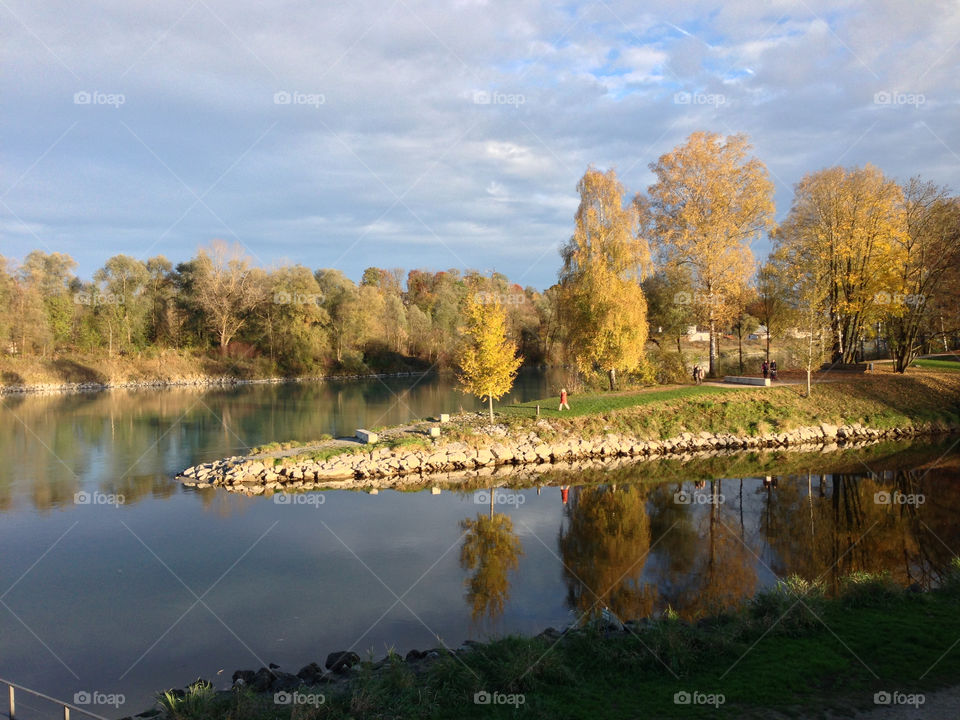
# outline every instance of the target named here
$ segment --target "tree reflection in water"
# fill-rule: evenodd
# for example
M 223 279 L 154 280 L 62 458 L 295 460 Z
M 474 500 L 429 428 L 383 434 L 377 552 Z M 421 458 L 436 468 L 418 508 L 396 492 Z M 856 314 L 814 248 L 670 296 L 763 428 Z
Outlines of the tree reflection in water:
M 475 623 L 487 617 L 493 623 L 502 615 L 506 601 L 509 597 L 509 573 L 518 569 L 520 557 L 523 553 L 522 545 L 514 532 L 512 519 L 504 513 L 494 513 L 495 489 L 489 489 L 490 505 L 488 514 L 479 513 L 475 519 L 465 519 L 459 524 L 464 535 L 460 556 L 460 564 L 463 569 L 472 573 L 465 581 L 467 601 L 471 608 L 471 617 Z

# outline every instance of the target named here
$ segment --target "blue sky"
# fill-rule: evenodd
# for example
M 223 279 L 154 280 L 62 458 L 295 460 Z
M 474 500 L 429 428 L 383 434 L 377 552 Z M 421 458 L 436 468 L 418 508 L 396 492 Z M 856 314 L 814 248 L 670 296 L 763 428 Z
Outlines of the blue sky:
M 357 280 L 365 266 L 495 269 L 524 284 L 543 288 L 556 281 L 559 245 L 571 235 L 578 179 L 589 164 L 616 168 L 630 194 L 652 181 L 648 164 L 698 130 L 748 134 L 776 183 L 778 218 L 788 211 L 794 182 L 820 167 L 873 163 L 898 180 L 917 174 L 960 190 L 960 3 L 891 0 L 640 3 L 611 0 L 577 3 L 408 0 L 262 3 L 249 0 L 94 1 L 77 4 L 3 0 L 0 138 L 0 255 L 20 259 L 33 248 L 70 253 L 86 278 L 113 253 L 186 259 L 214 238 L 240 243 L 265 268 L 285 262 L 342 269 Z M 769 246 L 761 238 L 754 251 L 762 257 Z

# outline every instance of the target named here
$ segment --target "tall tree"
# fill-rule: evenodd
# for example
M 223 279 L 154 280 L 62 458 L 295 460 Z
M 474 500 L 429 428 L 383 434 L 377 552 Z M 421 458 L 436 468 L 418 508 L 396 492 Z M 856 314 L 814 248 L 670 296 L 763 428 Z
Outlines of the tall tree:
M 500 398 L 511 389 L 518 369 L 524 359 L 517 355 L 517 347 L 506 338 L 506 315 L 498 300 L 481 302 L 476 297 L 469 297 L 465 308 L 466 324 L 464 342 L 459 361 L 460 370 L 459 381 L 464 391 L 480 398 L 486 397 L 488 401 L 490 423 L 494 422 L 493 401 Z
M 783 276 L 768 261 L 758 271 L 755 280 L 755 294 L 752 300 L 745 306 L 745 311 L 757 318 L 766 327 L 765 350 L 766 361 L 770 362 L 771 346 L 771 341 L 775 332 L 782 335 L 791 316 L 792 309 L 788 300 L 789 294 L 789 288 L 785 285 Z
M 257 274 L 252 271 L 249 259 L 238 245 L 229 246 L 221 240 L 214 240 L 209 249 L 203 248 L 198 252 L 195 271 L 197 276 L 193 285 L 196 301 L 203 312 L 207 323 L 217 338 L 220 351 L 225 352 L 231 340 L 247 321 L 256 307 L 263 299 L 263 286 L 258 282 Z
M 140 261 L 126 255 L 121 254 L 109 258 L 103 267 L 94 274 L 94 279 L 100 286 L 102 292 L 97 295 L 98 301 L 95 306 L 109 328 L 110 348 L 111 355 L 115 341 L 118 346 L 129 348 L 135 340 L 142 341 L 147 317 L 149 310 L 143 298 L 143 292 L 149 277 L 147 267 Z
M 762 161 L 749 155 L 751 147 L 745 135 L 722 136 L 707 132 L 695 132 L 685 144 L 662 156 L 650 167 L 658 180 L 648 188 L 654 244 L 661 263 L 671 266 L 686 266 L 693 282 L 690 295 L 693 307 L 710 328 L 709 368 L 711 376 L 716 373 L 717 330 L 735 311 L 734 300 L 753 272 L 753 258 L 748 244 L 773 224 L 773 184 Z
M 562 317 L 569 346 L 580 371 L 599 369 L 607 373 L 611 391 L 615 388 L 617 370 L 634 371 L 642 364 L 648 331 L 645 299 L 640 283 L 649 265 L 649 253 L 645 240 L 637 236 L 638 218 L 636 207 L 632 204 L 624 205 L 624 190 L 612 169 L 604 173 L 590 167 L 576 186 L 582 198 L 575 217 L 576 227 L 573 236 L 562 249 L 563 265 L 560 276 Z
M 824 286 L 822 296 L 832 338 L 831 362 L 855 362 L 865 326 L 881 313 L 876 301 L 877 294 L 888 290 L 894 284 L 895 268 L 901 259 L 899 250 L 904 242 L 905 227 L 901 188 L 876 168 L 868 165 L 862 168 L 847 169 L 834 167 L 807 175 L 796 185 L 793 203 L 789 214 L 776 233 L 775 247 L 789 247 L 793 263 L 793 274 L 801 274 L 812 263 L 819 267 L 817 274 Z
M 881 291 L 875 298 L 879 303 L 886 323 L 896 372 L 903 373 L 919 353 L 921 332 L 933 322 L 932 310 L 935 306 L 931 301 L 942 289 L 950 278 L 950 272 L 960 265 L 960 203 L 954 198 L 950 198 L 946 189 L 913 177 L 904 187 L 904 209 L 906 232 L 893 236 L 897 259 L 893 284 L 888 291 Z

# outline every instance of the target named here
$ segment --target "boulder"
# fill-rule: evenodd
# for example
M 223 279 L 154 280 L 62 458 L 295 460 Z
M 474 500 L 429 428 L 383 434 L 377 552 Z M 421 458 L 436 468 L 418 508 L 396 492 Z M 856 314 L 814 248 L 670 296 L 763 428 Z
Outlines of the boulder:
M 336 673 L 340 673 L 344 672 L 356 664 L 360 662 L 360 657 L 355 653 L 351 651 L 339 651 L 328 654 L 325 664 L 326 669 Z

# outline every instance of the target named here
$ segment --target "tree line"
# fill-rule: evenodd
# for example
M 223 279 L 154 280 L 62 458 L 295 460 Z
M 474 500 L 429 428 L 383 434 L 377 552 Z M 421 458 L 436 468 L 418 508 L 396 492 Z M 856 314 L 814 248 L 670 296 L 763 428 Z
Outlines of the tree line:
M 74 275 L 75 261 L 66 254 L 32 251 L 17 268 L 0 256 L 0 306 L 9 309 L 0 316 L 0 339 L 7 354 L 48 357 L 70 351 L 128 354 L 159 348 L 212 351 L 225 356 L 267 358 L 278 371 L 290 373 L 367 368 L 389 369 L 411 363 L 446 366 L 454 363 L 466 299 L 481 303 L 496 303 L 505 309 L 508 336 L 531 362 L 543 362 L 550 353 L 551 323 L 555 322 L 550 295 L 514 284 L 497 272 L 487 277 L 476 272 L 411 270 L 367 268 L 358 284 L 336 269 L 312 270 L 302 265 L 286 265 L 272 269 L 257 268 L 239 247 L 216 241 L 176 267 L 162 255 L 143 261 L 124 254 L 113 256 L 86 282 Z
M 573 235 L 562 250 L 563 266 L 557 288 L 558 309 L 567 349 L 582 371 L 603 369 L 613 390 L 617 371 L 645 373 L 650 368 L 644 350 L 649 336 L 660 346 L 673 339 L 682 360 L 681 339 L 690 325 L 704 327 L 709 337 L 709 374 L 717 373 L 718 336 L 733 332 L 739 339 L 764 324 L 768 359 L 771 339 L 793 328 L 794 338 L 807 340 L 807 372 L 823 359 L 839 364 L 860 361 L 868 330 L 888 346 L 897 371 L 903 372 L 922 349 L 957 333 L 960 323 L 960 201 L 945 188 L 915 177 L 900 185 L 872 165 L 855 168 L 834 167 L 808 174 L 796 185 L 791 209 L 782 224 L 774 223 L 773 183 L 763 162 L 753 156 L 746 136 L 696 132 L 684 143 L 650 165 L 656 181 L 644 191 L 629 197 L 613 171 L 589 168 L 577 186 L 581 197 Z M 755 262 L 750 245 L 765 233 L 772 239 L 773 250 L 764 263 Z
M 299 264 L 260 269 L 237 247 L 216 241 L 176 267 L 162 255 L 144 260 L 116 254 L 88 282 L 74 276 L 76 264 L 67 254 L 33 251 L 19 264 L 0 258 L 0 342 L 6 354 L 47 357 L 69 351 L 141 352 L 157 348 L 212 350 L 226 356 L 260 358 L 284 374 L 366 368 L 389 369 L 410 364 L 472 366 L 473 385 L 510 383 L 519 357 L 530 363 L 573 363 L 583 373 L 603 373 L 613 389 L 619 372 L 649 380 L 657 376 L 647 353 L 648 342 L 660 347 L 660 361 L 676 346 L 675 360 L 684 368 L 681 340 L 691 325 L 706 329 L 711 374 L 718 372 L 718 338 L 731 333 L 740 339 L 764 325 L 767 345 L 790 329 L 807 344 L 807 371 L 824 359 L 847 363 L 861 359 L 867 334 L 886 346 L 902 373 L 921 350 L 949 339 L 960 327 L 960 200 L 947 189 L 916 177 L 900 184 L 873 166 L 825 169 L 808 174 L 796 184 L 791 209 L 781 224 L 774 223 L 773 181 L 744 136 L 698 132 L 650 165 L 654 183 L 630 197 L 612 170 L 588 169 L 577 185 L 580 198 L 572 235 L 562 247 L 559 282 L 542 292 L 515 284 L 499 273 L 368 268 L 357 284 L 336 269 L 311 269 Z M 773 250 L 762 264 L 754 259 L 750 244 L 767 234 Z M 478 350 L 485 343 L 492 360 Z

